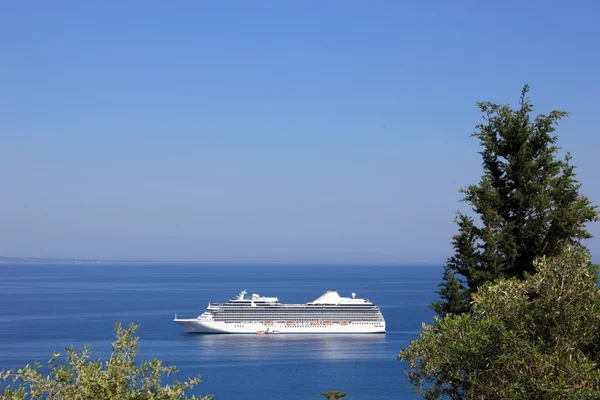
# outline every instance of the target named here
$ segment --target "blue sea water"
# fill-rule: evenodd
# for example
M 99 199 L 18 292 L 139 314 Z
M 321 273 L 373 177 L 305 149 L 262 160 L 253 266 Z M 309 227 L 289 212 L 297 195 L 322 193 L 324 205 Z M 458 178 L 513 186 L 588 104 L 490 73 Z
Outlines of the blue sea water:
M 422 322 L 431 322 L 434 313 L 427 306 L 435 296 L 436 284 L 441 280 L 441 267 L 437 266 L 228 265 L 155 264 L 101 265 L 0 265 L 0 369 L 22 366 L 35 361 L 46 362 L 53 350 L 62 351 L 69 345 L 92 344 L 92 356 L 107 359 L 113 338 L 115 321 L 140 323 L 138 331 L 140 342 L 139 359 L 159 358 L 180 369 L 177 379 L 200 374 L 203 380 L 196 393 L 213 393 L 216 400 L 228 399 L 245 400 L 280 399 L 293 400 L 316 399 L 325 390 L 344 390 L 352 400 L 408 399 L 417 398 L 409 390 L 401 362 L 397 361 L 398 351 L 419 335 Z M 387 333 L 368 335 L 207 335 L 189 334 L 172 321 L 175 312 L 181 317 L 195 317 L 202 313 L 209 302 L 225 301 L 245 289 L 250 293 L 279 297 L 282 303 L 302 303 L 313 300 L 330 288 L 336 288 L 343 297 L 355 292 L 379 305 L 387 323 Z

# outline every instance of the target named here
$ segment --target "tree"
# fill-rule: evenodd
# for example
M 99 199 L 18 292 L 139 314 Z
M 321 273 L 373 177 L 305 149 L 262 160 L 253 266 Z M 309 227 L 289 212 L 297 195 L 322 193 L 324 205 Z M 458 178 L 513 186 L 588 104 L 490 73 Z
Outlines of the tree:
M 347 394 L 346 392 L 338 391 L 327 391 L 329 392 L 324 392 L 322 393 L 325 397 L 328 400 L 336 400 L 344 398 Z
M 556 257 L 541 257 L 533 263 L 537 274 L 525 275 L 525 279 L 500 279 L 497 283 L 484 285 L 473 296 L 473 312 L 456 315 L 448 315 L 443 319 L 436 317 L 433 324 L 425 326 L 419 338 L 400 352 L 398 359 L 409 362 L 407 374 L 415 392 L 427 399 L 451 398 L 504 399 L 600 399 L 600 291 L 597 286 L 598 268 L 589 262 L 589 254 L 582 248 L 564 250 L 564 254 Z
M 540 256 L 551 256 L 559 254 L 568 246 L 580 245 L 580 240 L 592 237 L 585 228 L 587 223 L 598 220 L 596 208 L 587 198 L 579 193 L 580 185 L 575 178 L 575 171 L 568 153 L 563 160 L 557 159 L 557 137 L 552 135 L 558 122 L 568 114 L 563 111 L 553 111 L 532 117 L 533 107 L 527 96 L 530 87 L 526 84 L 521 93 L 519 109 L 513 110 L 509 106 L 483 102 L 478 103 L 485 121 L 473 135 L 478 138 L 483 149 L 480 153 L 482 157 L 483 175 L 478 185 L 471 185 L 461 191 L 464 195 L 463 201 L 470 205 L 478 219 L 459 213 L 455 219 L 459 229 L 452 241 L 454 252 L 445 265 L 444 282 L 439 285 L 440 301 L 432 302 L 432 308 L 441 316 L 469 311 L 472 294 L 485 283 L 500 278 L 514 277 L 521 279 L 527 274 L 535 273 L 533 260 Z
M 138 338 L 133 335 L 138 325 L 131 324 L 127 329 L 116 323 L 116 339 L 112 344 L 112 353 L 108 361 L 103 363 L 99 360 L 90 360 L 90 345 L 81 350 L 67 348 L 66 364 L 59 365 L 57 361 L 59 354 L 54 352 L 48 363 L 48 375 L 41 372 L 40 364 L 29 365 L 17 370 L 0 371 L 0 390 L 4 389 L 2 399 L 10 400 L 39 399 L 83 400 L 177 400 L 184 399 L 211 400 L 212 396 L 200 397 L 192 396 L 187 398 L 186 393 L 200 383 L 200 377 L 194 377 L 182 383 L 176 382 L 171 385 L 164 385 L 160 382 L 163 376 L 170 376 L 178 370 L 174 367 L 163 365 L 162 361 L 155 359 L 135 365 Z

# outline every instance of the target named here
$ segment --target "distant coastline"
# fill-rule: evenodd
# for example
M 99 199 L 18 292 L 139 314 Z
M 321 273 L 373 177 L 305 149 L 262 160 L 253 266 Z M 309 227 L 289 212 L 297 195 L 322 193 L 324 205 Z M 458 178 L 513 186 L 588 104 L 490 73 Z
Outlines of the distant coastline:
M 95 264 L 202 264 L 221 264 L 225 265 L 230 264 L 245 264 L 254 265 L 259 264 L 263 265 L 268 264 L 291 265 L 368 265 L 372 266 L 381 265 L 396 265 L 400 266 L 428 265 L 438 266 L 442 263 L 417 260 L 404 261 L 386 260 L 380 260 L 374 259 L 371 261 L 362 260 L 358 261 L 348 260 L 331 261 L 319 260 L 300 260 L 296 261 L 282 260 L 189 260 L 163 259 L 98 259 L 76 258 L 50 258 L 28 257 L 12 257 L 0 256 L 0 265 L 43 265 L 76 264 L 86 265 Z
M 4 257 L 0 256 L 0 265 L 3 264 L 97 264 L 108 263 L 112 261 L 84 259 L 71 259 L 49 258 L 38 258 L 30 257 L 26 258 L 14 257 Z

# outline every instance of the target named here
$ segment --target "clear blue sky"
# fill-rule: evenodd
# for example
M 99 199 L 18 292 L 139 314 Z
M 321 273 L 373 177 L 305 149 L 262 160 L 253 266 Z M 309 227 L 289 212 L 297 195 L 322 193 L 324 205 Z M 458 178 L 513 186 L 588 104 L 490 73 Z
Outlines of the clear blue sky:
M 600 87 L 600 3 L 596 1 L 451 1 L 417 2 L 385 1 L 129 1 L 5 1 L 0 7 L 0 251 L 0 256 L 249 260 L 441 262 L 449 255 L 454 213 L 464 209 L 457 189 L 477 181 L 481 173 L 477 142 L 469 136 L 481 119 L 474 102 L 484 100 L 515 104 L 524 82 L 532 85 L 531 97 L 539 113 L 561 108 L 572 113 L 559 128 L 560 145 L 573 154 L 584 193 L 600 204 L 598 171 Z M 600 254 L 600 226 L 588 246 Z

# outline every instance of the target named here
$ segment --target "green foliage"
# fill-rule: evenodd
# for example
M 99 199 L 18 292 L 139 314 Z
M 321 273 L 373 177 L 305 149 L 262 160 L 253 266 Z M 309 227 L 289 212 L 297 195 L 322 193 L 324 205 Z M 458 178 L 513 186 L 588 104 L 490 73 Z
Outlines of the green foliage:
M 554 111 L 532 117 L 533 106 L 527 97 L 529 88 L 526 84 L 520 97 L 520 108 L 515 110 L 506 105 L 499 105 L 488 102 L 477 103 L 485 119 L 473 136 L 478 138 L 482 147 L 483 175 L 478 185 L 471 185 L 461 191 L 464 195 L 463 201 L 467 203 L 478 216 L 479 223 L 474 218 L 459 213 L 456 219 L 459 230 L 452 240 L 455 254 L 446 262 L 444 280 L 438 293 L 442 299 L 432 303 L 432 308 L 442 316 L 451 313 L 458 314 L 469 310 L 471 296 L 480 286 L 495 279 L 515 277 L 521 279 L 528 273 L 535 273 L 534 261 L 537 257 L 558 255 L 569 246 L 580 245 L 580 240 L 592 237 L 585 228 L 586 224 L 598 219 L 596 208 L 587 198 L 579 193 L 580 185 L 575 178 L 574 166 L 570 164 L 571 157 L 568 153 L 564 160 L 557 159 L 556 154 L 559 149 L 556 145 L 557 137 L 552 135 L 558 122 L 568 114 L 562 111 Z
M 502 279 L 493 284 L 485 284 L 473 297 L 473 312 L 456 315 L 448 315 L 442 319 L 436 317 L 433 325 L 424 325 L 420 337 L 400 352 L 398 359 L 408 362 L 407 376 L 415 391 L 427 399 L 449 398 L 454 399 L 470 398 L 485 399 L 600 399 L 600 291 L 597 286 L 598 268 L 589 262 L 589 254 L 582 247 L 567 250 L 561 255 L 553 257 L 542 257 L 534 261 L 535 274 L 525 276 L 524 280 Z
M 137 354 L 138 338 L 133 335 L 138 325 L 131 324 L 127 329 L 116 323 L 116 339 L 112 344 L 112 353 L 108 361 L 104 362 L 90 359 L 90 346 L 86 345 L 82 350 L 67 348 L 66 364 L 57 363 L 59 354 L 54 352 L 48 363 L 48 374 L 41 373 L 39 363 L 15 370 L 0 371 L 0 389 L 5 389 L 1 399 L 12 400 L 39 399 L 84 400 L 174 400 L 185 399 L 208 400 L 213 396 L 200 397 L 192 396 L 187 398 L 186 393 L 201 382 L 199 377 L 193 377 L 182 383 L 176 382 L 172 385 L 161 385 L 161 378 L 177 372 L 176 368 L 163 365 L 162 361 L 155 359 L 136 365 L 135 358 Z
M 321 393 L 326 397 L 325 398 L 329 400 L 336 400 L 344 398 L 347 394 L 346 392 L 338 391 L 329 391 Z
M 445 269 L 444 274 L 445 283 L 441 285 L 439 291 L 437 292 L 443 300 L 432 302 L 432 308 L 436 310 L 439 314 L 444 315 L 450 313 L 459 314 L 469 311 L 468 291 L 456 277 L 450 269 Z

